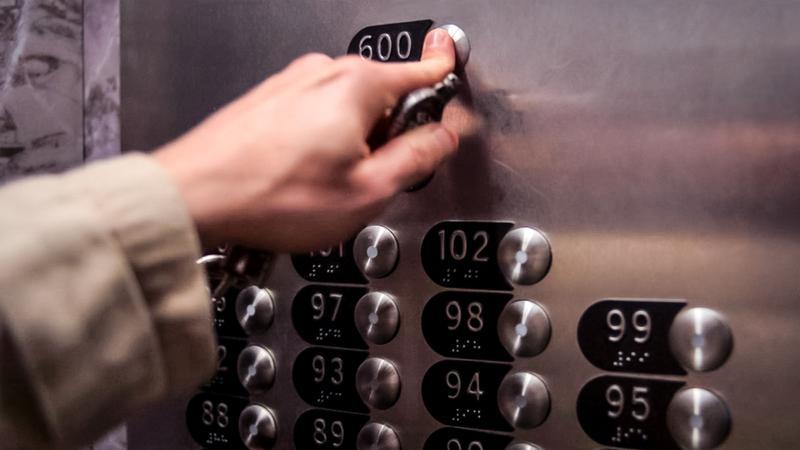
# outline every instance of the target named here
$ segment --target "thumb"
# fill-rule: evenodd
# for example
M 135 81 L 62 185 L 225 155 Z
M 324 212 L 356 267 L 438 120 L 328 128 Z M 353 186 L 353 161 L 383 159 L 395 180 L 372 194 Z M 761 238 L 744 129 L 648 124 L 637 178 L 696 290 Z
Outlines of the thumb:
M 378 68 L 382 73 L 380 78 L 384 81 L 386 89 L 398 98 L 415 89 L 432 85 L 442 80 L 446 75 L 454 70 L 456 58 L 454 42 L 446 30 L 438 28 L 430 32 L 426 37 L 423 49 L 421 61 L 417 62 L 386 64 L 379 64 Z
M 458 136 L 441 124 L 435 123 L 417 128 L 394 138 L 362 162 L 362 169 L 371 174 L 379 174 L 388 181 L 395 192 L 403 190 L 423 180 L 434 172 L 437 167 L 457 150 L 458 144 Z

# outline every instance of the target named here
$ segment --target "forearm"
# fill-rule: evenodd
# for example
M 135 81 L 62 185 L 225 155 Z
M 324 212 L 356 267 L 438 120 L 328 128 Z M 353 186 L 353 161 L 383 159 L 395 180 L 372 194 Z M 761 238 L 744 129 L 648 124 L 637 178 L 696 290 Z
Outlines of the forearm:
M 0 379 L 0 415 L 4 426 L 47 441 L 73 445 L 90 439 L 141 407 L 175 391 L 190 388 L 208 376 L 214 360 L 210 307 L 201 270 L 193 264 L 200 251 L 193 225 L 174 186 L 162 169 L 148 157 L 140 155 L 92 166 L 61 176 L 39 178 L 13 185 L 0 191 L 0 318 L 4 341 Z

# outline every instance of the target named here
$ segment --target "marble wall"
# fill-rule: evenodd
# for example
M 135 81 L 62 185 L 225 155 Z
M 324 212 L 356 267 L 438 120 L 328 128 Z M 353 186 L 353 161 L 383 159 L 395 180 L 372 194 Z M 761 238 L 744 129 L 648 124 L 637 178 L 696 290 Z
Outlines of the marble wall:
M 101 158 L 119 153 L 119 0 L 0 0 L 0 181 L 8 181 L 28 174 L 58 172 L 77 165 L 88 159 Z

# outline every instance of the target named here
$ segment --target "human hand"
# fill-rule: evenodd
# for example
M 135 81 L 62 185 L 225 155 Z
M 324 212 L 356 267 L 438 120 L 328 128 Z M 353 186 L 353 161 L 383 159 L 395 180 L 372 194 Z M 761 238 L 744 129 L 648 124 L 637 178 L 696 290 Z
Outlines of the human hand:
M 193 130 L 156 152 L 155 157 L 175 180 L 204 243 L 210 245 L 226 242 L 279 252 L 301 252 L 326 247 L 349 237 L 381 212 L 395 194 L 424 179 L 457 148 L 459 138 L 442 124 L 429 124 L 399 136 L 372 153 L 366 141 L 373 127 L 401 97 L 412 90 L 435 84 L 454 68 L 455 52 L 452 40 L 444 30 L 433 30 L 426 38 L 421 62 L 388 64 L 362 60 L 355 55 L 334 59 L 318 54 L 305 55 L 210 117 Z

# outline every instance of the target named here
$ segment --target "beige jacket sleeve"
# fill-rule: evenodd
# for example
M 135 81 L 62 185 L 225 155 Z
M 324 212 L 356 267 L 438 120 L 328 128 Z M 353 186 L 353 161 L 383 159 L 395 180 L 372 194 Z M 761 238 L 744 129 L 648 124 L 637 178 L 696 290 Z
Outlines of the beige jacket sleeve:
M 196 231 L 175 186 L 156 162 L 146 155 L 132 155 L 88 166 L 63 175 L 39 177 L 0 188 L 0 355 L 0 439 L 12 448 L 33 441 L 36 449 L 48 446 L 71 448 L 90 441 L 137 410 L 167 395 L 189 390 L 211 376 L 215 361 L 210 302 L 201 269 L 194 264 L 201 252 Z

